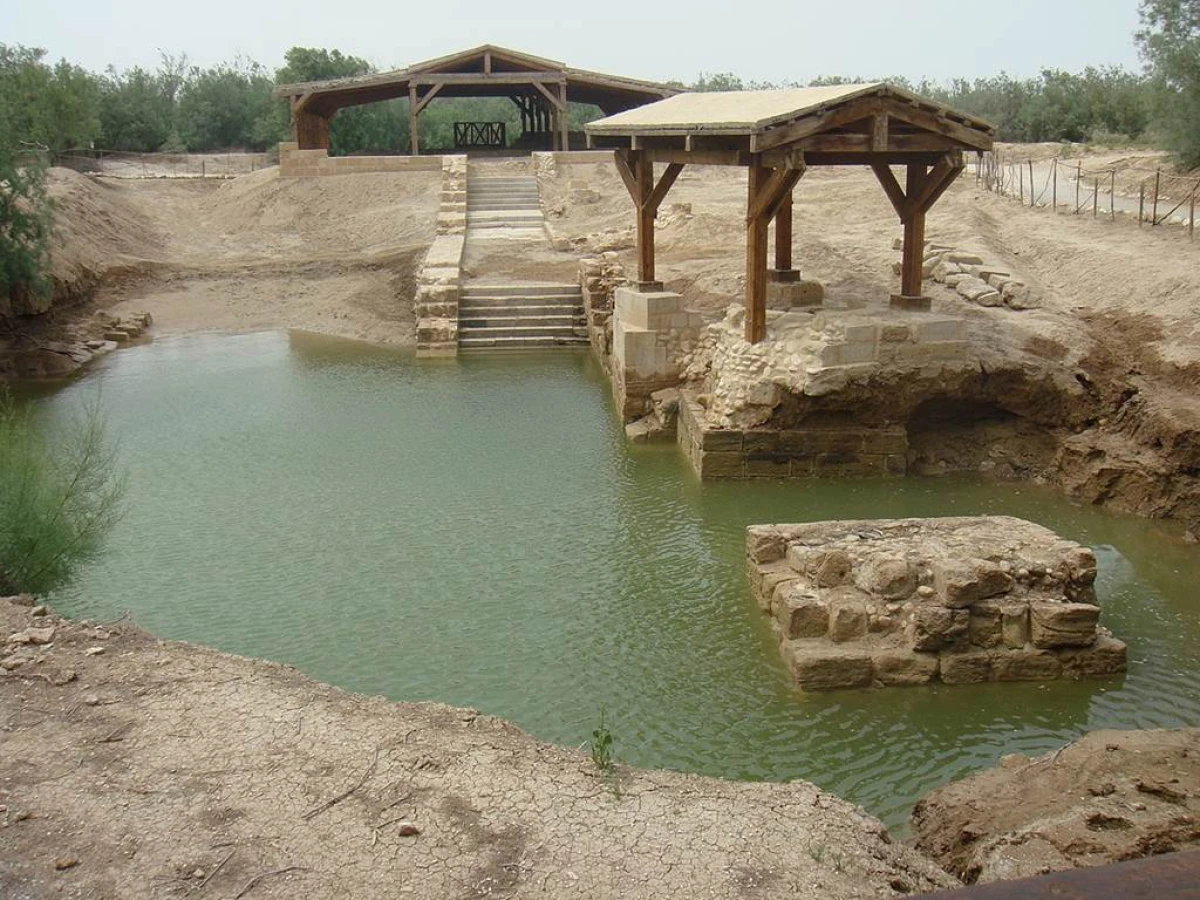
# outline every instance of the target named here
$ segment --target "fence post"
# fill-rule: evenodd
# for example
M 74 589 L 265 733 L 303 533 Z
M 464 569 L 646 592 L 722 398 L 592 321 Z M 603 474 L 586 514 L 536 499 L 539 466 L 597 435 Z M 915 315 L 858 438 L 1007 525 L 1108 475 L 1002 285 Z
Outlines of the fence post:
M 1097 175 L 1094 180 L 1093 212 L 1093 217 L 1094 219 L 1098 217 L 1098 202 L 1099 180 Z
M 1030 204 L 1031 208 L 1036 205 L 1036 201 L 1034 193 L 1034 184 L 1033 162 L 1032 159 L 1028 160 L 1028 165 L 1030 180 Z
M 1019 195 L 1020 204 L 1024 206 L 1024 168 L 1018 165 L 1020 194 Z
M 1194 241 L 1195 219 L 1195 205 L 1197 189 L 1195 185 L 1191 194 L 1189 214 L 1189 239 Z
M 1081 207 L 1080 195 L 1080 191 L 1082 176 L 1082 166 L 1081 161 L 1077 161 L 1077 167 L 1076 186 L 1075 197 L 1076 201 L 1075 214 L 1078 215 Z
M 1139 185 L 1139 207 L 1138 220 L 1139 228 L 1142 228 L 1144 215 L 1145 186 L 1144 182 Z
M 1052 211 L 1057 213 L 1057 157 L 1055 157 L 1052 162 Z
M 1154 195 L 1152 209 L 1152 226 L 1156 226 L 1160 223 L 1157 220 L 1158 199 L 1159 195 L 1161 169 L 1156 169 L 1155 185 L 1154 190 Z
M 204 158 L 202 158 L 202 178 L 206 177 L 206 163 Z
M 1110 171 L 1110 220 L 1115 222 L 1115 169 Z

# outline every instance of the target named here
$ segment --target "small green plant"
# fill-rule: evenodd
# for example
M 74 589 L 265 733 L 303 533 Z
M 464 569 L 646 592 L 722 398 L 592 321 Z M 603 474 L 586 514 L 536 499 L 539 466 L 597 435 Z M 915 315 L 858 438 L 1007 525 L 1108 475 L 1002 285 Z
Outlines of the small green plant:
M 826 846 L 822 844 L 818 844 L 816 845 L 809 845 L 808 852 L 811 858 L 818 863 L 823 863 L 827 850 Z
M 605 711 L 602 707 L 599 726 L 592 731 L 591 750 L 591 759 L 598 770 L 604 774 L 612 773 L 614 766 L 613 750 L 614 740 L 613 735 L 606 725 L 605 716 Z
M 27 411 L 0 392 L 0 595 L 22 592 L 44 594 L 69 583 L 81 565 L 95 559 L 101 551 L 105 537 L 118 518 L 125 482 L 117 470 L 115 451 L 107 442 L 97 404 L 89 406 L 81 419 L 49 441 Z

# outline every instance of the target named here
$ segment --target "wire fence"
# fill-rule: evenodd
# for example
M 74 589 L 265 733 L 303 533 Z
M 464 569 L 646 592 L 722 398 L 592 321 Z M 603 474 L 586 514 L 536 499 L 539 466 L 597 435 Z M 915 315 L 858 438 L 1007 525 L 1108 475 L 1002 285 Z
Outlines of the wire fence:
M 73 169 L 80 172 L 125 178 L 226 178 L 247 174 L 273 164 L 267 153 L 139 153 L 85 149 L 70 149 L 53 154 L 53 164 Z
M 1076 215 L 1105 216 L 1115 221 L 1118 215 L 1137 220 L 1138 227 L 1179 226 L 1187 228 L 1189 239 L 1195 240 L 1197 198 L 1200 194 L 1200 177 L 1179 175 L 1158 170 L 1131 183 L 1124 181 L 1118 185 L 1120 174 L 1115 167 L 1087 168 L 1082 160 L 1070 161 L 1057 158 L 1039 161 L 1006 157 L 1002 152 L 992 151 L 981 155 L 974 163 L 976 182 L 983 189 L 1016 199 L 1022 204 Z

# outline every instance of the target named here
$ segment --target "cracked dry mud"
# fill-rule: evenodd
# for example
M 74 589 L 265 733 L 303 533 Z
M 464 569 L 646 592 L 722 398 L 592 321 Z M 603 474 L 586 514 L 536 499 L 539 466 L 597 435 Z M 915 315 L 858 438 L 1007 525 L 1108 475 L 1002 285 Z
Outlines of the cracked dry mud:
M 235 657 L 188 644 L 163 642 L 127 624 L 97 626 L 32 615 L 31 607 L 0 600 L 0 631 L 4 638 L 31 627 L 54 627 L 51 643 L 5 646 L 0 681 L 0 894 L 15 900 L 49 897 L 90 898 L 262 898 L 737 897 L 853 898 L 887 896 L 957 884 L 930 861 L 889 839 L 878 820 L 809 784 L 730 783 L 691 775 L 619 768 L 615 783 L 600 776 L 585 752 L 538 743 L 511 724 L 468 710 L 358 696 L 315 682 L 287 666 Z

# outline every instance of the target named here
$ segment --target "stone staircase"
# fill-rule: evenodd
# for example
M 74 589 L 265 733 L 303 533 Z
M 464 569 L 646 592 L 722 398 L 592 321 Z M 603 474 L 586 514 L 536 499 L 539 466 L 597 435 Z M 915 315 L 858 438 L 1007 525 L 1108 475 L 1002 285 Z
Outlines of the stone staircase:
M 458 344 L 460 350 L 477 349 L 520 349 L 561 346 L 587 345 L 588 340 L 580 286 L 570 284 L 468 284 L 460 287 Z
M 467 188 L 467 225 L 469 230 L 498 228 L 535 229 L 541 233 L 545 221 L 541 210 L 537 179 L 532 176 L 469 176 Z

